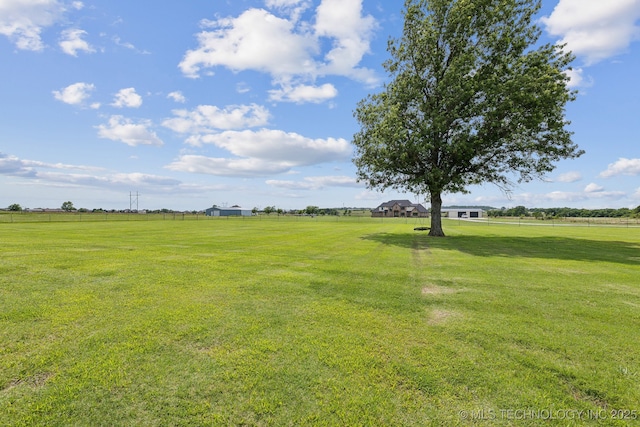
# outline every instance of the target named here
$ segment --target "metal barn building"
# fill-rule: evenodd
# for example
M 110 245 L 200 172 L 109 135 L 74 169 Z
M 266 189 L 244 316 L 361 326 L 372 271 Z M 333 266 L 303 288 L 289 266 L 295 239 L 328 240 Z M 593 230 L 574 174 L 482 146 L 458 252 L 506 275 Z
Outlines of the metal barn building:
M 252 216 L 252 210 L 243 209 L 239 206 L 227 207 L 222 207 L 214 206 L 205 210 L 205 215 L 208 216 L 220 217 L 229 216 Z
M 447 214 L 449 218 L 463 218 L 467 219 L 482 218 L 484 217 L 484 210 L 477 208 L 460 208 L 456 209 L 443 209 L 442 212 L 443 214 Z

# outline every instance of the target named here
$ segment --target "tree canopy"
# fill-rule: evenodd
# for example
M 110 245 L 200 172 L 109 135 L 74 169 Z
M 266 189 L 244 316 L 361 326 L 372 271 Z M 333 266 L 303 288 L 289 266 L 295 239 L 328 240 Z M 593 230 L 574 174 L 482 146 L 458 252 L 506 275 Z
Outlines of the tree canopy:
M 63 210 L 69 212 L 76 209 L 74 207 L 72 202 L 70 201 L 66 201 L 62 203 L 61 208 Z
M 268 215 L 269 215 L 274 212 L 276 212 L 276 208 L 273 206 L 266 206 L 263 210 L 264 213 Z
M 554 169 L 556 160 L 579 157 L 583 153 L 571 140 L 571 132 L 566 129 L 565 105 L 576 96 L 567 86 L 569 79 L 566 74 L 573 57 L 559 46 L 549 44 L 537 45 L 541 33 L 534 18 L 540 7 L 540 0 L 405 0 L 403 35 L 398 39 L 389 41 L 388 48 L 391 58 L 383 64 L 391 78 L 382 91 L 360 101 L 354 113 L 361 127 L 352 140 L 357 150 L 354 159 L 360 181 L 366 182 L 369 188 L 385 189 L 390 188 L 429 196 L 431 203 L 431 236 L 444 236 L 441 223 L 442 194 L 468 191 L 469 186 L 486 182 L 495 184 L 507 192 L 518 182 L 525 182 L 542 177 Z

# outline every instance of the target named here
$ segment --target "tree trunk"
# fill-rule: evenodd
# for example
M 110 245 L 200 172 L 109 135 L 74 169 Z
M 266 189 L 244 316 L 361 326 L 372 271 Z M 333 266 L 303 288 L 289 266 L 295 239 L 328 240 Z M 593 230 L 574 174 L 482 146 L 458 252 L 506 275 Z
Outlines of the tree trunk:
M 429 232 L 429 236 L 440 237 L 444 237 L 445 235 L 442 228 L 442 215 L 441 211 L 442 205 L 442 201 L 440 192 L 435 193 L 431 191 L 431 228 Z

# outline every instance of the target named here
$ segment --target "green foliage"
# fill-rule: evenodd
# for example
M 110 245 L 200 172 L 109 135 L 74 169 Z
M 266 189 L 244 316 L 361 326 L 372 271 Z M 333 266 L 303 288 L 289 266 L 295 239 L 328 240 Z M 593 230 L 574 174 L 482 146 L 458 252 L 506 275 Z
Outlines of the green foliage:
M 63 210 L 68 212 L 71 211 L 75 210 L 75 208 L 72 202 L 70 201 L 66 201 L 62 203 L 61 208 Z
M 517 206 L 513 209 L 514 215 L 515 216 L 526 216 L 528 213 L 526 207 L 522 206 Z
M 513 184 L 510 177 L 515 174 L 521 182 L 539 178 L 552 171 L 557 160 L 577 157 L 583 153 L 572 142 L 564 115 L 565 104 L 575 97 L 567 87 L 566 71 L 573 58 L 555 45 L 537 45 L 540 32 L 533 19 L 541 3 L 535 0 L 406 0 L 403 37 L 389 43 L 390 60 L 384 64 L 392 79 L 381 93 L 371 95 L 359 103 L 354 115 L 362 127 L 353 139 L 356 150 L 354 162 L 358 169 L 358 178 L 372 188 L 392 188 L 417 194 L 430 194 L 433 213 L 430 235 L 444 235 L 440 222 L 441 194 L 451 192 L 466 192 L 468 186 L 488 182 L 508 191 Z
M 304 213 L 311 215 L 318 214 L 319 214 L 320 210 L 318 206 L 316 206 L 310 205 L 309 207 L 308 205 L 304 211 Z
M 276 212 L 276 208 L 272 206 L 266 206 L 263 210 L 264 213 L 268 215 L 269 215 L 274 212 Z
M 490 217 L 505 217 L 528 216 L 533 216 L 537 219 L 558 217 L 559 218 L 626 218 L 633 217 L 633 211 L 627 208 L 623 208 L 615 209 L 611 208 L 595 209 L 585 209 L 564 207 L 548 208 L 536 208 L 528 209 L 523 206 L 517 206 L 513 208 L 494 209 L 487 212 Z
M 8 206 L 8 210 L 11 211 L 22 211 L 23 209 L 20 204 L 15 203 L 17 204 L 12 204 Z

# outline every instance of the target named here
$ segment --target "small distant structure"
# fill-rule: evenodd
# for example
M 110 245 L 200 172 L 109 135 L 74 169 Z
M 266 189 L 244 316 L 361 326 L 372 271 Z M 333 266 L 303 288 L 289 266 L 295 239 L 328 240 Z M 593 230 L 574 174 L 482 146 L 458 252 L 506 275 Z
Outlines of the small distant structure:
M 29 208 L 24 210 L 27 212 L 35 212 L 54 213 L 62 213 L 66 212 L 65 210 L 58 208 Z
M 236 216 L 252 216 L 252 210 L 244 209 L 237 205 L 230 207 L 219 207 L 214 205 L 210 208 L 206 209 L 205 214 L 207 216 L 219 217 Z
M 483 218 L 485 215 L 485 210 L 478 208 L 456 208 L 454 209 L 443 209 L 442 212 L 443 216 L 447 216 L 450 218 L 458 219 Z
M 371 211 L 371 216 L 374 217 L 419 218 L 426 218 L 429 216 L 429 212 L 425 207 L 418 203 L 413 203 L 408 200 L 391 200 L 391 201 L 383 203 Z

